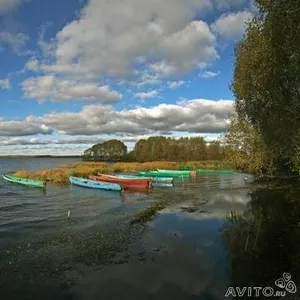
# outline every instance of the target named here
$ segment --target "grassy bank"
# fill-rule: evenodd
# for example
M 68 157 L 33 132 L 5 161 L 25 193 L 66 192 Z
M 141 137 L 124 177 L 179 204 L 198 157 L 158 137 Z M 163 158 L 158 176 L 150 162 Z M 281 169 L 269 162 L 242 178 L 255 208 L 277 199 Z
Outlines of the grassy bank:
M 134 163 L 118 163 L 114 164 L 90 162 L 81 162 L 66 164 L 64 164 L 55 169 L 37 171 L 35 172 L 31 172 L 24 170 L 17 171 L 14 176 L 43 180 L 54 183 L 61 184 L 68 184 L 68 176 L 74 176 L 87 178 L 90 174 L 95 175 L 99 173 L 111 174 L 116 173 L 133 173 L 137 171 L 145 171 L 159 169 L 178 169 L 182 163 L 176 162 L 163 162 Z M 194 170 L 199 169 L 226 169 L 231 167 L 229 165 L 221 161 L 198 161 L 196 162 L 186 162 L 185 164 Z

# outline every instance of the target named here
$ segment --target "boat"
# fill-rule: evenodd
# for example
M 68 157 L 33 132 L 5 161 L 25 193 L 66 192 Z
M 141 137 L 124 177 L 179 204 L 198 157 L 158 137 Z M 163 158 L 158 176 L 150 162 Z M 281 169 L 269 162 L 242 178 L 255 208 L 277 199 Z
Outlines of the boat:
M 44 181 L 36 180 L 27 178 L 23 178 L 9 175 L 5 174 L 2 174 L 3 179 L 9 182 L 14 183 L 20 184 L 25 186 L 34 187 L 44 188 L 46 186 L 46 182 Z
M 81 178 L 70 176 L 69 179 L 72 185 L 73 184 L 79 186 L 90 188 L 106 190 L 119 191 L 123 190 L 123 188 L 120 184 L 105 182 L 98 181 L 86 179 L 87 178 Z
M 164 177 L 174 177 L 172 178 L 179 177 L 188 177 L 191 175 L 191 171 L 170 170 L 163 170 L 159 169 L 155 171 L 138 172 L 138 175 L 141 176 L 147 176 Z
M 161 178 L 170 177 L 170 175 L 166 175 L 165 173 L 161 173 L 157 171 L 140 171 L 139 173 L 138 171 L 136 175 L 140 177 L 150 177 Z M 172 178 L 177 177 L 175 176 L 171 176 Z
M 154 184 L 156 182 L 167 183 L 173 183 L 174 179 L 173 177 L 157 177 L 153 176 L 151 177 L 134 175 L 124 174 L 115 174 L 116 177 L 121 178 L 138 179 L 152 179 Z
M 190 176 L 191 172 L 190 170 L 167 170 L 157 169 L 158 172 L 163 173 L 173 174 L 183 176 Z
M 191 176 L 188 174 L 184 174 L 174 173 L 166 172 L 150 171 L 146 171 L 144 172 L 138 172 L 137 174 L 138 176 L 147 177 L 154 177 L 158 178 L 171 177 L 175 178 L 180 177 L 187 177 Z
M 112 175 L 100 174 L 97 176 L 89 176 L 89 179 L 97 181 L 101 181 L 104 182 L 121 184 L 126 191 L 128 189 L 137 190 L 135 189 L 144 190 L 152 187 L 152 179 L 146 179 L 140 178 L 136 179 L 124 178 L 120 178 Z
M 199 174 L 233 174 L 234 172 L 235 171 L 230 169 L 220 170 L 216 170 L 202 169 L 198 169 L 197 172 Z
M 153 182 L 152 185 L 152 187 L 174 187 L 173 183 L 158 182 Z

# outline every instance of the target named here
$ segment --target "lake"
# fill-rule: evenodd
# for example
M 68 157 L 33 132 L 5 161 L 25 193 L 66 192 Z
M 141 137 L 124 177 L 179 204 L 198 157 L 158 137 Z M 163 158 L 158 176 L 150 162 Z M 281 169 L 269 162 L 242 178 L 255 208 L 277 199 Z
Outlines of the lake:
M 185 180 L 176 179 L 174 188 L 155 188 L 148 193 L 109 192 L 70 186 L 47 185 L 46 191 L 18 186 L 0 180 L 0 290 L 2 299 L 119 299 L 208 299 L 232 299 L 237 287 L 248 287 L 244 299 L 252 299 L 247 293 L 255 292 L 250 287 L 261 287 L 259 299 L 263 299 L 266 293 L 286 292 L 285 299 L 298 299 L 300 278 L 300 190 L 298 182 L 270 185 L 254 185 L 244 180 L 246 174 L 237 173 L 232 175 L 201 175 Z M 53 158 L 0 159 L 0 169 L 2 173 L 23 169 L 32 170 L 54 168 L 61 164 L 75 161 L 75 159 Z M 131 224 L 132 217 L 164 199 L 168 201 L 167 207 L 157 212 L 151 220 Z M 281 278 L 285 284 L 279 287 L 274 282 Z M 297 292 L 288 288 L 294 284 Z M 283 273 L 291 273 L 291 278 Z

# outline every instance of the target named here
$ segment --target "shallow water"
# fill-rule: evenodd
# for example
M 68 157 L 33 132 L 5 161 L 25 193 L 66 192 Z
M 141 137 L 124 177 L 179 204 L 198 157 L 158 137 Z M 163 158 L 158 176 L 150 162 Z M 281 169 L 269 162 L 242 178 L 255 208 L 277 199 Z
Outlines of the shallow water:
M 274 281 L 285 272 L 291 273 L 296 284 L 300 282 L 299 271 L 300 259 L 300 206 L 296 200 L 300 190 L 296 185 L 269 189 L 265 187 L 256 188 L 244 181 L 245 174 L 227 175 L 203 175 L 187 180 L 176 180 L 174 188 L 157 188 L 148 193 L 129 193 L 107 192 L 71 186 L 64 187 L 49 185 L 45 194 L 41 190 L 28 188 L 0 181 L 0 288 L 2 299 L 223 299 L 229 286 L 274 285 Z M 62 159 L 0 160 L 0 171 L 6 172 L 18 169 L 37 169 L 54 167 L 66 161 Z M 136 214 L 161 201 L 167 202 L 166 208 L 157 212 L 149 222 L 142 222 L 132 225 L 130 221 Z M 238 217 L 244 213 L 244 218 Z

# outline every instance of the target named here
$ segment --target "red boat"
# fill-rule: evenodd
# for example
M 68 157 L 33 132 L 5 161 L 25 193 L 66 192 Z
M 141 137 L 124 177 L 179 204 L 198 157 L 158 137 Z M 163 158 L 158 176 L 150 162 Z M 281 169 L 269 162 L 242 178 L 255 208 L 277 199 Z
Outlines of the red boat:
M 98 181 L 114 183 L 117 183 L 122 185 L 124 190 L 129 190 L 127 189 L 136 190 L 144 190 L 152 187 L 152 179 L 135 179 L 119 178 L 115 176 L 103 174 L 99 174 L 99 176 L 89 176 L 89 179 Z

